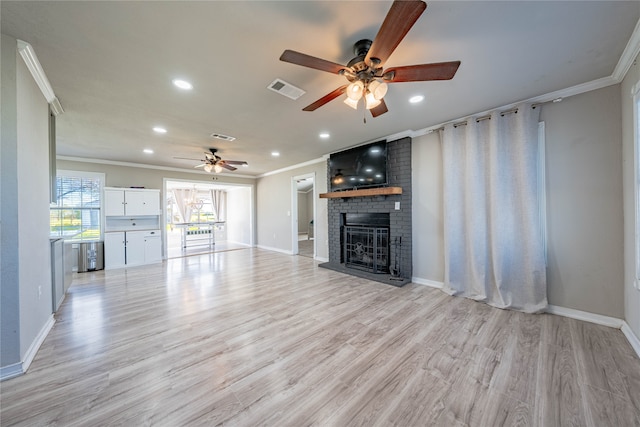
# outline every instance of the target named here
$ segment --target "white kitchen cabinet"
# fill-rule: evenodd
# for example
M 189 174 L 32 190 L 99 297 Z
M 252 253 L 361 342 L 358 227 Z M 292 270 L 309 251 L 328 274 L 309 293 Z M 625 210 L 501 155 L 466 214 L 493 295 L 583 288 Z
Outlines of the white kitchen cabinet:
M 125 250 L 126 246 L 125 232 L 122 231 L 118 232 L 109 232 L 104 234 L 104 264 L 106 269 L 120 268 L 126 266 Z
M 105 188 L 105 214 L 107 217 L 112 216 L 151 216 L 160 215 L 160 191 L 153 189 L 133 189 Z
M 140 231 L 118 231 L 105 233 L 105 268 L 109 269 L 154 263 L 162 261 L 162 251 L 160 230 L 142 230 Z

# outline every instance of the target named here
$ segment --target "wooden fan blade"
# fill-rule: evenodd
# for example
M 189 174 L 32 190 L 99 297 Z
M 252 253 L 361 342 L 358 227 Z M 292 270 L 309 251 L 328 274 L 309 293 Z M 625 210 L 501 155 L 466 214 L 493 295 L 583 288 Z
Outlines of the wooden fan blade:
M 224 160 L 224 163 L 234 165 L 247 165 L 249 164 L 245 161 L 229 160 Z
M 385 70 L 382 78 L 389 83 L 402 82 L 424 81 L 443 80 L 449 80 L 453 78 L 457 71 L 461 63 L 460 61 L 446 62 L 398 67 L 395 67 Z
M 343 85 L 311 104 L 304 108 L 303 111 L 314 111 L 318 108 L 322 106 L 336 98 L 345 92 L 347 85 Z
M 380 104 L 377 106 L 369 110 L 374 118 L 379 116 L 389 111 L 388 110 L 388 109 L 384 100 L 385 99 L 382 99 Z
M 332 62 L 291 50 L 285 50 L 280 57 L 281 61 L 287 62 L 311 68 L 336 74 L 339 74 L 343 70 L 347 69 L 345 66 Z
M 238 169 L 226 163 L 227 162 L 223 160 L 216 163 L 220 166 L 231 171 L 234 171 Z
M 372 65 L 376 68 L 383 65 L 395 49 L 427 7 L 425 2 L 418 0 L 408 1 L 396 0 L 392 5 L 365 58 L 366 64 Z M 374 58 L 379 59 L 379 65 L 372 64 L 371 59 Z

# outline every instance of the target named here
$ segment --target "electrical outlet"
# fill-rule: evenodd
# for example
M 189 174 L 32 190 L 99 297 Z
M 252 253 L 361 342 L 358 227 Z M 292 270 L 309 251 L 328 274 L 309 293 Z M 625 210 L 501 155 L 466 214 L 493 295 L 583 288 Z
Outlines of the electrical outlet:
M 400 202 L 395 202 L 395 210 L 400 210 Z
M 42 285 L 38 286 L 38 299 L 40 299 L 42 294 L 42 286 L 40 286 Z

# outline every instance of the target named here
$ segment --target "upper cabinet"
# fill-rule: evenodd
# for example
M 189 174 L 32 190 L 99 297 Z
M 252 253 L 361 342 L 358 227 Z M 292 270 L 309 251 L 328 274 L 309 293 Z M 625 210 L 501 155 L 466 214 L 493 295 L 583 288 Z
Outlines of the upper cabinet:
M 154 189 L 133 189 L 111 188 L 105 188 L 105 216 L 151 216 L 160 215 L 160 190 Z

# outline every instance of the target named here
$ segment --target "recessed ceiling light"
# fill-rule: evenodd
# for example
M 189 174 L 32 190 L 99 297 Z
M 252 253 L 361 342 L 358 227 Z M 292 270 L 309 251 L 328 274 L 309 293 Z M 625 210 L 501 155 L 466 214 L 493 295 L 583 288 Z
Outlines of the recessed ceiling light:
M 152 128 L 154 132 L 163 134 L 167 133 L 167 131 L 166 129 L 162 127 L 157 126 Z
M 319 134 L 319 137 L 323 139 L 328 139 L 330 136 L 331 135 L 327 132 L 323 132 Z
M 151 149 L 144 149 L 143 152 L 147 154 L 152 154 L 155 152 Z
M 274 151 L 270 154 L 274 157 L 276 157 L 280 156 L 280 153 L 278 151 Z
M 418 103 L 424 100 L 424 96 L 420 95 L 418 95 L 411 97 L 409 100 L 410 103 Z
M 174 79 L 173 82 L 174 85 L 179 88 L 185 90 L 189 90 L 193 89 L 193 85 L 189 82 L 181 79 Z

